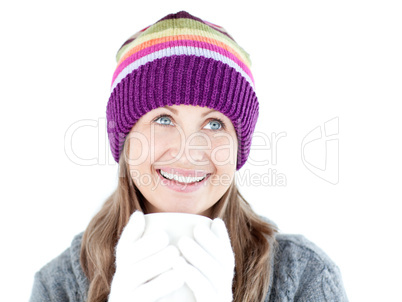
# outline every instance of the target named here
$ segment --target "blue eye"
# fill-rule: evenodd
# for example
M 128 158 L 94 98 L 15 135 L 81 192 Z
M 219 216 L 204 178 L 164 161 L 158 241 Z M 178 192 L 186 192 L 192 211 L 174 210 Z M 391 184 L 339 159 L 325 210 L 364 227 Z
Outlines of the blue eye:
M 174 125 L 171 120 L 171 118 L 170 116 L 165 114 L 161 114 L 153 120 L 155 122 L 161 126 L 167 127 L 173 125 Z M 212 118 L 206 126 L 211 125 L 211 128 L 207 130 L 220 130 L 225 129 L 225 123 L 221 120 L 218 118 Z
M 153 121 L 157 122 L 159 120 L 163 122 L 161 123 L 157 123 L 160 124 L 162 126 L 170 126 L 169 121 L 171 122 L 170 118 L 168 117 L 170 116 L 165 115 L 161 115 L 159 116 Z
M 208 124 L 209 125 L 211 125 L 212 130 L 221 130 L 219 129 L 223 128 L 223 124 L 222 121 L 221 121 L 217 119 L 213 119 L 215 120 L 211 120 Z

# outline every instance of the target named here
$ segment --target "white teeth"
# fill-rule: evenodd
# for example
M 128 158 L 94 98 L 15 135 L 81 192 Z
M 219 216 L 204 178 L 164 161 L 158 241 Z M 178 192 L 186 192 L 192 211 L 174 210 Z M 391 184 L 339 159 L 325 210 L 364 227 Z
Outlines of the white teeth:
M 191 183 L 195 182 L 200 181 L 206 177 L 206 175 L 205 175 L 202 177 L 188 177 L 180 176 L 173 174 L 168 173 L 164 171 L 160 170 L 160 173 L 165 177 L 169 179 L 173 179 L 179 182 L 184 183 Z

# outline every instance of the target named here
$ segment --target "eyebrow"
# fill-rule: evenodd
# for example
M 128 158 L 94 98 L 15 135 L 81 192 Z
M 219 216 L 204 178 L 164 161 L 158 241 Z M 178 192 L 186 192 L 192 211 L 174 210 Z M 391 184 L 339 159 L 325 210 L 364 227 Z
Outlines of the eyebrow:
M 178 113 L 178 111 L 176 109 L 167 107 L 167 106 L 162 107 L 169 110 L 172 112 L 177 115 Z M 217 111 L 214 109 L 212 109 L 202 114 L 202 118 L 203 117 L 212 112 Z

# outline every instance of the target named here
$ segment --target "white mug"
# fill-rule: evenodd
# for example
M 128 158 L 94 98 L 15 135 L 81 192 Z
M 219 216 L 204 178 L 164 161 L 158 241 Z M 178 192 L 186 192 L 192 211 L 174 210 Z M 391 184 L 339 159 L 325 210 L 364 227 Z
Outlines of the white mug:
M 196 225 L 201 223 L 205 225 L 209 228 L 212 221 L 210 218 L 200 215 L 184 213 L 178 213 L 164 212 L 162 213 L 153 213 L 145 215 L 145 226 L 144 235 L 157 230 L 162 230 L 166 231 L 169 237 L 170 244 L 177 246 L 177 243 L 182 236 L 188 236 L 193 239 L 193 230 Z M 169 295 L 163 298 L 158 300 L 158 302 L 169 302 L 167 301 L 176 302 L 197 302 L 190 288 L 185 283 L 181 288 L 173 292 Z

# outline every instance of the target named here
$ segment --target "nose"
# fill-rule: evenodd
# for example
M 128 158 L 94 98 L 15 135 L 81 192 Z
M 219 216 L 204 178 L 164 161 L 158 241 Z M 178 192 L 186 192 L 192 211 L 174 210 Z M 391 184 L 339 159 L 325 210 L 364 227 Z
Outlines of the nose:
M 184 129 L 181 133 L 181 135 L 175 137 L 175 141 L 172 147 L 171 152 L 171 156 L 176 159 L 179 164 L 183 167 L 194 168 L 192 167 L 207 165 L 209 164 L 208 155 L 211 149 L 211 143 L 210 138 L 206 134 L 199 131 L 188 129 Z

